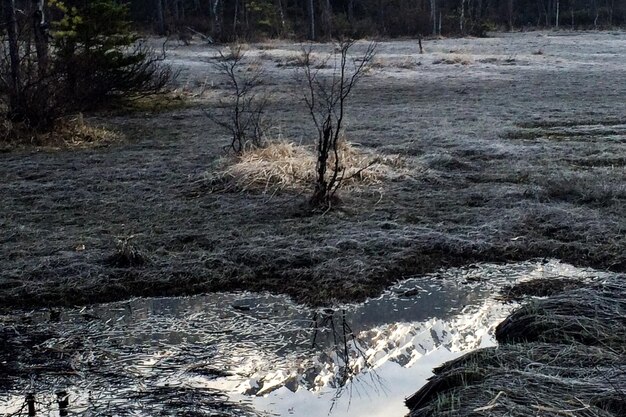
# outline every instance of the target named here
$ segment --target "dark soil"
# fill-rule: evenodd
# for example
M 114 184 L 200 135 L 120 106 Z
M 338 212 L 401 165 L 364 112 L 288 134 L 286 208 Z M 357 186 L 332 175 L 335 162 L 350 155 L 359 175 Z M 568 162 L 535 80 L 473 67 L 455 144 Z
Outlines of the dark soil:
M 423 65 L 413 69 L 393 68 L 372 73 L 357 89 L 349 105 L 348 139 L 383 154 L 401 154 L 415 175 L 342 194 L 342 207 L 322 215 L 309 215 L 300 208 L 308 196 L 283 191 L 271 196 L 256 192 L 211 192 L 207 178 L 229 139 L 196 106 L 89 118 L 90 123 L 106 125 L 125 134 L 129 140 L 103 148 L 60 151 L 23 151 L 0 154 L 0 304 L 3 308 L 83 304 L 141 296 L 194 294 L 208 291 L 265 290 L 292 295 L 295 300 L 315 305 L 361 300 L 377 294 L 402 277 L 477 262 L 505 262 L 554 257 L 575 265 L 626 272 L 626 168 L 626 132 L 616 121 L 623 120 L 623 99 L 626 94 L 622 64 L 589 67 L 570 57 L 572 52 L 593 54 L 598 41 L 623 58 L 619 48 L 595 33 L 582 41 L 556 47 L 540 57 L 530 55 L 538 40 L 524 36 L 502 39 L 503 56 L 515 51 L 538 62 L 528 66 L 505 66 L 481 64 L 433 66 L 426 61 L 438 58 L 425 53 Z M 266 84 L 273 91 L 272 112 L 277 127 L 286 139 L 308 140 L 314 133 L 296 93 L 289 67 L 278 69 L 270 58 L 262 64 L 272 68 Z M 418 55 L 412 42 L 381 44 L 381 52 Z M 218 81 L 204 98 L 203 107 L 212 106 L 224 91 Z M 203 73 L 185 72 L 181 83 L 192 85 L 207 76 Z M 473 40 L 478 54 L 493 50 L 493 40 Z M 441 50 L 457 49 L 447 44 L 466 40 L 441 40 Z M 132 252 L 120 252 L 120 242 L 132 242 Z M 564 61 L 557 75 L 551 59 Z M 190 49 L 187 59 L 192 60 L 196 50 Z

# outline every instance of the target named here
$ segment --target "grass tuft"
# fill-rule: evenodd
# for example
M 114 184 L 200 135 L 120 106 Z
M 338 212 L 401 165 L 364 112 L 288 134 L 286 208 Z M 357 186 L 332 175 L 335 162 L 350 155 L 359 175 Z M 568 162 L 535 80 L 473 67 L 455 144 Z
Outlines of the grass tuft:
M 127 238 L 121 239 L 117 241 L 117 248 L 115 253 L 105 259 L 105 264 L 113 267 L 122 268 L 136 267 L 145 265 L 149 260 L 129 241 L 133 238 L 131 237 Z
M 6 150 L 18 149 L 28 147 L 37 147 L 49 149 L 82 148 L 107 145 L 121 140 L 122 136 L 116 132 L 100 127 L 92 125 L 84 121 L 82 114 L 58 121 L 52 130 L 44 132 L 38 131 L 21 123 L 14 123 L 5 119 L 0 122 L 0 144 L 0 148 L 6 148 Z
M 301 191 L 309 189 L 315 181 L 316 167 L 316 155 L 313 147 L 296 144 L 292 142 L 281 141 L 268 143 L 265 147 L 247 149 L 240 155 L 221 160 L 220 167 L 212 181 L 222 184 L 225 189 L 241 191 L 260 191 L 266 193 L 273 193 L 284 190 Z M 359 149 L 354 145 L 344 141 L 339 148 L 340 169 L 343 174 L 343 189 L 371 185 L 406 174 L 403 161 L 399 156 L 383 156 Z M 331 170 L 336 162 L 333 154 L 327 164 Z
M 464 65 L 469 65 L 473 63 L 471 56 L 464 54 L 453 53 L 446 56 L 437 59 L 432 62 L 436 65 L 441 64 L 453 65 L 457 64 Z

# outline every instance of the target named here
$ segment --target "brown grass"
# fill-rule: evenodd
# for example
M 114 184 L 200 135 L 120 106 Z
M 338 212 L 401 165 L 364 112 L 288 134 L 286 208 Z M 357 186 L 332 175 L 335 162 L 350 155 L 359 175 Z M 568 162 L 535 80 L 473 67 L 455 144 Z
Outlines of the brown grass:
M 81 114 L 58 121 L 51 131 L 41 132 L 19 123 L 14 123 L 5 119 L 0 122 L 0 130 L 4 133 L 0 134 L 0 147 L 8 150 L 32 147 L 48 149 L 82 148 L 107 145 L 122 140 L 121 135 L 105 128 L 96 126 L 86 123 Z
M 395 60 L 382 57 L 375 57 L 372 61 L 370 68 L 377 70 L 387 68 L 394 68 L 410 70 L 414 69 L 422 64 L 411 57 L 401 59 L 400 60 L 396 59 Z
M 456 64 L 465 65 L 470 65 L 473 61 L 470 55 L 464 54 L 453 53 L 444 57 L 434 60 L 432 64 L 445 64 L 452 65 Z
M 248 149 L 238 156 L 222 159 L 219 163 L 216 178 L 228 189 L 242 191 L 257 191 L 273 193 L 282 190 L 302 191 L 310 188 L 315 181 L 316 167 L 316 153 L 312 146 L 299 145 L 292 142 L 282 141 L 268 143 L 265 147 Z M 340 144 L 339 157 L 343 174 L 343 188 L 353 188 L 362 185 L 372 185 L 408 173 L 400 156 L 383 156 L 359 149 L 354 145 L 344 141 Z M 330 170 L 334 167 L 335 160 L 333 155 L 328 163 Z

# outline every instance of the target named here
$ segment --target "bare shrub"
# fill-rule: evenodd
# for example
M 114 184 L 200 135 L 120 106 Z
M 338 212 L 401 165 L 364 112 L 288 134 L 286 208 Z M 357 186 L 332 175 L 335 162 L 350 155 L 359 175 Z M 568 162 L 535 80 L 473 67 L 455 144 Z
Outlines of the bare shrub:
M 340 43 L 335 49 L 334 55 L 329 59 L 333 69 L 331 77 L 323 77 L 320 73 L 320 66 L 315 67 L 311 58 L 312 51 L 310 47 L 303 50 L 303 59 L 302 80 L 305 86 L 304 100 L 318 134 L 317 142 L 316 177 L 314 193 L 310 200 L 311 206 L 330 208 L 336 192 L 341 186 L 346 177 L 346 171 L 339 150 L 347 102 L 349 96 L 355 86 L 365 74 L 375 55 L 376 43 L 370 43 L 364 53 L 359 58 L 350 58 L 349 54 L 355 43 L 352 39 Z
M 0 121 L 0 143 L 6 143 L 9 148 L 18 148 L 22 146 L 33 146 L 51 149 L 68 148 L 81 148 L 107 145 L 122 140 L 123 136 L 118 133 L 99 126 L 94 126 L 85 122 L 81 114 L 74 116 L 57 118 L 51 128 L 43 130 L 34 129 L 26 124 L 5 119 Z
M 119 239 L 116 244 L 117 247 L 115 253 L 105 259 L 105 263 L 113 267 L 125 268 L 132 267 L 144 266 L 148 261 L 147 257 L 141 253 L 137 247 L 130 242 L 136 236 L 127 236 Z
M 264 71 L 258 63 L 247 61 L 243 45 L 239 44 L 232 44 L 226 51 L 220 50 L 215 69 L 226 78 L 228 91 L 227 96 L 220 101 L 220 107 L 227 109 L 226 114 L 219 115 L 213 112 L 205 111 L 206 115 L 219 126 L 231 134 L 230 149 L 239 155 L 248 147 L 262 147 L 264 142 L 266 122 L 265 113 L 269 98 L 268 94 L 260 93 Z

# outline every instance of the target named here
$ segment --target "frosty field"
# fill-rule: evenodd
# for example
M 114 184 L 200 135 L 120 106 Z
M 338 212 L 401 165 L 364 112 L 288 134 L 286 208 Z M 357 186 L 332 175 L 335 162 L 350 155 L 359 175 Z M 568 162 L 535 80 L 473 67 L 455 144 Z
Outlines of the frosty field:
M 189 99 L 180 105 L 119 112 L 108 116 L 86 116 L 88 121 L 120 131 L 127 140 L 108 146 L 67 151 L 37 150 L 0 154 L 0 195 L 2 199 L 0 249 L 0 303 L 3 307 L 60 305 L 117 300 L 133 296 L 197 294 L 205 291 L 266 290 L 291 296 L 297 301 L 315 305 L 364 300 L 404 277 L 479 262 L 510 262 L 549 257 L 580 266 L 620 272 L 626 271 L 626 147 L 625 94 L 626 32 L 532 32 L 496 35 L 485 39 L 449 39 L 424 41 L 425 53 L 420 55 L 416 40 L 382 41 L 372 69 L 357 88 L 348 105 L 346 139 L 363 150 L 401 161 L 401 170 L 375 183 L 341 192 L 342 206 L 323 215 L 309 215 L 301 209 L 307 192 L 283 190 L 269 192 L 216 189 L 210 179 L 229 139 L 204 113 L 217 107 L 226 87 L 213 66 L 216 50 L 206 45 L 169 46 L 167 59 L 180 72 L 177 89 Z M 248 46 L 247 54 L 265 71 L 264 88 L 271 93 L 272 138 L 308 145 L 316 136 L 294 80 L 301 44 L 273 42 Z M 114 262 L 119 240 L 128 241 L 146 260 L 141 266 Z M 333 47 L 320 44 L 312 46 L 320 56 Z

